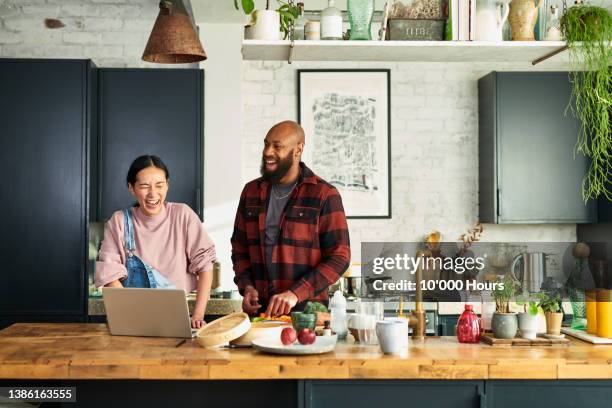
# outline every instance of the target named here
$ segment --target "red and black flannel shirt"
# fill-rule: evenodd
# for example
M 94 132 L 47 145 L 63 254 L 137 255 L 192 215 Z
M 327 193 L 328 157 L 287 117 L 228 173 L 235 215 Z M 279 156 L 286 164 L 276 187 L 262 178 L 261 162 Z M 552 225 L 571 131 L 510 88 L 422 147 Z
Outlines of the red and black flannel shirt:
M 272 262 L 274 271 L 267 271 L 265 259 L 265 229 L 267 206 L 271 185 L 260 177 L 246 184 L 241 195 L 231 240 L 233 266 L 235 273 L 234 281 L 242 294 L 247 285 L 252 285 L 258 292 L 260 303 L 265 307 L 272 296 L 290 289 L 299 299 L 295 309 L 300 309 L 304 301 L 311 300 L 326 303 L 328 296 L 327 288 L 337 281 L 348 267 L 350 262 L 350 248 L 348 228 L 340 194 L 337 189 L 317 176 L 304 164 L 300 163 L 300 175 L 297 186 L 294 190 L 281 216 L 278 240 L 272 251 Z

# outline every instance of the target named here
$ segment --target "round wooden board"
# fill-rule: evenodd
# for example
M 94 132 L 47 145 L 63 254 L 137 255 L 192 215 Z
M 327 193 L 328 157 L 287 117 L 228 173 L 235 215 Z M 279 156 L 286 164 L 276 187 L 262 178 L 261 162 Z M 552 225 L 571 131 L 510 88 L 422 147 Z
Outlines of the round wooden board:
M 251 324 L 248 315 L 242 312 L 234 313 L 215 320 L 209 323 L 199 330 L 196 338 L 199 345 L 203 347 L 213 347 L 222 345 L 243 335 L 249 331 Z

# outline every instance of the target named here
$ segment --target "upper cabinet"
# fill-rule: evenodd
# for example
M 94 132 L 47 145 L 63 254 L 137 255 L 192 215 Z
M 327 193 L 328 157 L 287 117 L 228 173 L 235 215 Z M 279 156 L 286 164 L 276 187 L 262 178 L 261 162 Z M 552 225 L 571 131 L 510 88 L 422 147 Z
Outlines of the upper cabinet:
M 114 212 L 131 206 L 135 200 L 128 191 L 126 177 L 131 162 L 140 155 L 150 154 L 159 156 L 168 166 L 170 177 L 168 201 L 187 203 L 202 219 L 203 172 L 203 71 L 196 69 L 98 69 L 98 135 L 99 139 L 98 162 L 98 185 L 97 195 L 98 221 L 106 221 Z
M 492 72 L 478 81 L 479 103 L 479 199 L 480 221 L 491 223 L 587 223 L 596 221 L 596 205 L 592 202 L 585 205 L 581 195 L 581 183 L 588 167 L 588 159 L 579 154 L 574 154 L 579 127 L 579 123 L 568 107 L 571 95 L 571 84 L 567 73 L 537 72 Z

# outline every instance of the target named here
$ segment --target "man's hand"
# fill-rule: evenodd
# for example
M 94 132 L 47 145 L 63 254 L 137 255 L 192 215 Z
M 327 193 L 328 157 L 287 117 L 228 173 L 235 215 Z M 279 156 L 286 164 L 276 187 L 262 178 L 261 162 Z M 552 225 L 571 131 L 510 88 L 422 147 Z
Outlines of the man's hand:
M 297 303 L 298 299 L 297 297 L 292 291 L 288 290 L 284 292 L 276 295 L 275 295 L 270 299 L 266 314 L 270 316 L 287 315 Z
M 258 291 L 254 287 L 249 285 L 245 288 L 244 292 L 244 296 L 242 304 L 242 308 L 244 312 L 251 315 L 256 313 L 261 306 L 258 301 Z

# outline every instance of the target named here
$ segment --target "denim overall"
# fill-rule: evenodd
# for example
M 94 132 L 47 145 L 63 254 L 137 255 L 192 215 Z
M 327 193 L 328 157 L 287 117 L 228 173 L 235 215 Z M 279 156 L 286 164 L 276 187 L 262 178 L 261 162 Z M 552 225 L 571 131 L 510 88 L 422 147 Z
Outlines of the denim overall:
M 124 237 L 126 257 L 127 280 L 124 284 L 125 287 L 140 288 L 149 288 L 172 289 L 176 287 L 158 271 L 151 266 L 147 264 L 134 254 L 135 244 L 133 229 L 133 223 L 131 209 L 123 210 L 125 223 L 125 230 Z

